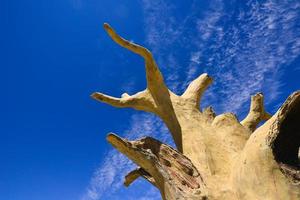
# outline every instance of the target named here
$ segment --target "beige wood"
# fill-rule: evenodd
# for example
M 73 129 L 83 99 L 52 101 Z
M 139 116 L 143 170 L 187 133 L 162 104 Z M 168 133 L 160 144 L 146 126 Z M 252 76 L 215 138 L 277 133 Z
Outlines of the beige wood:
M 259 93 L 251 97 L 251 104 L 247 117 L 240 122 L 233 113 L 216 115 L 211 107 L 201 110 L 200 107 L 201 97 L 206 89 L 212 82 L 212 78 L 206 74 L 201 75 L 189 84 L 185 92 L 181 95 L 177 95 L 168 89 L 164 82 L 163 77 L 150 51 L 143 47 L 128 41 L 119 36 L 108 24 L 104 24 L 104 28 L 112 39 L 121 46 L 143 57 L 145 61 L 147 88 L 143 91 L 132 95 L 124 94 L 119 98 L 113 97 L 97 92 L 90 95 L 95 99 L 116 107 L 128 107 L 153 113 L 160 117 L 167 126 L 171 133 L 177 148 L 176 150 L 149 137 L 134 141 L 128 141 L 113 134 L 108 135 L 107 140 L 122 153 L 135 162 L 140 167 L 127 175 L 125 181 L 127 186 L 139 176 L 144 178 L 160 190 L 163 199 L 171 200 L 175 199 L 244 200 L 300 200 L 300 170 L 298 156 L 300 141 L 300 91 L 293 93 L 273 116 L 265 112 L 263 104 L 263 95 Z M 268 121 L 257 129 L 259 122 Z

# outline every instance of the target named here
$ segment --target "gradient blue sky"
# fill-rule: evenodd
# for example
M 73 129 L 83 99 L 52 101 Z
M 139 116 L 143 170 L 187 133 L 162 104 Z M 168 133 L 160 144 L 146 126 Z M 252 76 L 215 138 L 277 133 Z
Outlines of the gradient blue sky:
M 203 105 L 213 105 L 218 114 L 228 111 L 236 112 L 239 118 L 244 117 L 247 111 L 251 94 L 260 91 L 264 92 L 267 110 L 273 114 L 290 93 L 300 88 L 300 1 L 285 1 L 191 0 L 133 0 L 129 1 L 105 0 L 59 0 L 45 1 L 29 0 L 25 1 L 9 0 L 0 0 L 0 57 L 1 74 L 0 85 L 2 93 L 0 101 L 0 199 L 11 200 L 88 200 L 111 199 L 160 199 L 158 191 L 143 180 L 137 180 L 129 189 L 122 186 L 123 176 L 135 166 L 105 142 L 106 133 L 112 131 L 129 138 L 137 138 L 147 134 L 172 144 L 168 131 L 158 118 L 152 115 L 127 109 L 117 109 L 94 101 L 88 96 L 95 91 L 100 91 L 117 97 L 124 92 L 131 94 L 144 89 L 146 84 L 142 59 L 114 44 L 102 29 L 102 24 L 107 21 L 124 37 L 149 48 L 153 53 L 164 75 L 168 86 L 177 93 L 181 93 L 190 81 L 205 71 L 215 78 L 215 82 L 206 93 L 203 101 Z

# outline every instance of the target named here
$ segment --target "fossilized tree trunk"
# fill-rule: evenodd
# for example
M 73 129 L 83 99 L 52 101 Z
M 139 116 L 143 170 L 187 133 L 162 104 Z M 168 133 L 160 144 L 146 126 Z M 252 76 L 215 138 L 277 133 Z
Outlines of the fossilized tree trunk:
M 129 141 L 114 134 L 109 134 L 106 139 L 117 149 L 140 167 L 126 175 L 125 182 L 126 187 L 137 178 L 142 176 L 160 190 L 163 199 L 207 199 L 211 200 L 236 199 L 252 200 L 257 199 L 280 199 L 284 200 L 293 199 L 300 199 L 300 176 L 298 152 L 300 144 L 300 91 L 293 93 L 273 116 L 265 112 L 263 104 L 263 95 L 259 93 L 251 97 L 251 105 L 247 117 L 240 122 L 233 113 L 227 113 L 216 116 L 211 107 L 200 109 L 200 102 L 202 94 L 213 80 L 206 74 L 201 75 L 191 83 L 182 95 L 175 94 L 166 87 L 163 77 L 156 64 L 151 53 L 145 48 L 127 41 L 119 36 L 108 24 L 104 24 L 105 30 L 116 43 L 143 57 L 145 61 L 147 88 L 143 91 L 133 95 L 123 94 L 119 99 L 100 93 L 91 94 L 93 98 L 116 107 L 127 107 L 154 113 L 162 119 L 172 134 L 177 150 L 150 137 L 143 138 L 136 141 Z M 260 121 L 267 121 L 263 125 L 256 129 Z

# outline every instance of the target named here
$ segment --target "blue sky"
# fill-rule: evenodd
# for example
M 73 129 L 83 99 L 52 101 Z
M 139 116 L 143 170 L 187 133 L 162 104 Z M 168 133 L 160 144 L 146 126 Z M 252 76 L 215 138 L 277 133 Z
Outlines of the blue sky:
M 29 0 L 25 1 L 3 0 L 0 3 L 0 45 L 1 87 L 0 114 L 0 199 L 13 200 L 51 200 L 148 199 L 160 199 L 158 191 L 145 181 L 139 180 L 126 189 L 122 184 L 124 175 L 134 168 L 133 164 L 122 155 L 116 152 L 105 140 L 106 134 L 111 131 L 131 139 L 149 135 L 172 144 L 168 131 L 158 118 L 152 115 L 128 109 L 118 109 L 96 102 L 89 97 L 92 92 L 97 91 L 117 96 L 125 92 L 131 94 L 144 89 L 146 85 L 143 60 L 139 57 L 113 43 L 101 27 L 104 22 L 110 23 L 123 37 L 147 47 L 152 51 L 169 87 L 177 93 L 181 93 L 189 82 L 205 71 L 216 79 L 203 98 L 203 105 L 213 105 L 218 114 L 229 111 L 237 113 L 239 118 L 243 118 L 247 112 L 250 95 L 260 91 L 264 92 L 267 110 L 273 114 L 291 92 L 300 89 L 300 1 L 265 1 L 185 0 L 141 0 L 122 1 L 112 0 L 59 0 L 45 1 Z

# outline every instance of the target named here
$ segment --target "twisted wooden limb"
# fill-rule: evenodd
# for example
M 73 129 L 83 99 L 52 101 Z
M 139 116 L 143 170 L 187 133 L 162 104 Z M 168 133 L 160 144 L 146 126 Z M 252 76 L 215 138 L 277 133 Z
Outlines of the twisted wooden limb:
M 198 78 L 191 82 L 186 90 L 181 97 L 186 98 L 184 99 L 189 99 L 193 101 L 193 106 L 200 109 L 199 107 L 200 105 L 200 101 L 201 97 L 206 89 L 211 84 L 213 80 L 208 74 L 204 73 L 205 74 L 201 74 Z
M 135 141 L 130 141 L 121 138 L 114 134 L 109 134 L 106 139 L 118 150 L 146 171 L 147 177 L 153 177 L 155 184 L 159 189 L 164 199 L 204 199 L 206 195 L 206 187 L 198 171 L 189 159 L 174 149 L 150 137 L 143 138 Z M 137 170 L 127 175 L 127 181 L 124 182 L 128 185 L 140 175 L 141 171 Z
M 251 103 L 249 112 L 245 119 L 241 121 L 241 124 L 246 128 L 252 132 L 256 129 L 257 125 L 262 121 L 268 120 L 271 116 L 270 114 L 265 111 L 264 106 L 264 100 L 263 95 L 262 93 L 258 93 L 252 96 L 251 97 Z
M 164 82 L 163 76 L 158 68 L 156 63 L 150 51 L 144 47 L 141 46 L 128 41 L 121 37 L 106 23 L 105 22 L 104 27 L 104 28 L 109 35 L 116 43 L 125 48 L 143 57 L 145 61 L 146 75 L 147 83 L 147 87 L 149 90 L 154 99 L 157 99 L 161 91 L 162 92 L 168 92 L 168 90 Z
M 142 168 L 138 168 L 128 173 L 125 177 L 124 185 L 127 187 L 138 178 L 141 177 L 142 177 L 152 184 L 153 186 L 157 187 L 157 186 L 153 177 Z

